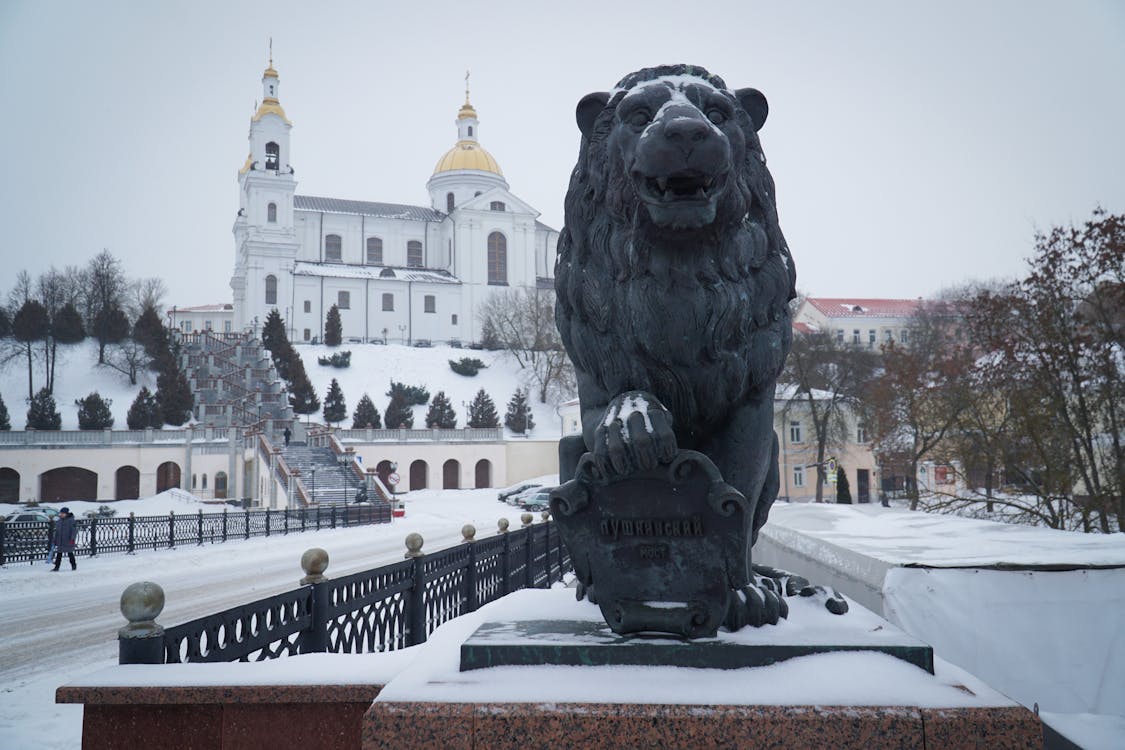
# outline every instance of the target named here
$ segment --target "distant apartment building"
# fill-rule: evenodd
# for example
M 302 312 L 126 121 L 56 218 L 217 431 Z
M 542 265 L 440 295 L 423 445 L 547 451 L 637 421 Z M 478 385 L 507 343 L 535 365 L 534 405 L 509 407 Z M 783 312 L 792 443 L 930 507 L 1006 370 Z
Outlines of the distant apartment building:
M 802 301 L 794 317 L 795 328 L 800 332 L 814 330 L 824 332 L 834 336 L 838 344 L 854 346 L 875 350 L 892 341 L 909 345 L 909 329 L 911 317 L 926 303 L 920 298 L 914 299 L 829 298 L 809 297 Z

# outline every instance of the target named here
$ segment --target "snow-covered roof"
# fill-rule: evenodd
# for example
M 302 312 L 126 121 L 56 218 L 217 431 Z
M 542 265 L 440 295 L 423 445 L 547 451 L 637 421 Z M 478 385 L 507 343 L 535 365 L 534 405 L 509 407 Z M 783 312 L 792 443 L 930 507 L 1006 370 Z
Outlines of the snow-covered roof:
M 880 318 L 901 317 L 909 317 L 926 303 L 921 299 L 886 299 L 864 298 L 816 298 L 808 297 L 806 302 L 829 318 L 846 317 L 876 317 Z
M 370 279 L 384 281 L 405 281 L 444 284 L 461 284 L 460 280 L 447 271 L 434 269 L 397 267 L 374 265 L 358 265 L 339 263 L 324 263 L 304 261 L 297 261 L 294 265 L 293 275 L 358 279 Z
M 383 218 L 434 222 L 439 222 L 445 219 L 445 214 L 428 207 L 309 196 L 294 195 L 294 208 L 298 210 L 306 210 L 330 213 L 361 215 Z
M 169 309 L 174 309 L 176 313 L 194 313 L 198 312 L 202 313 L 217 312 L 233 312 L 233 305 L 230 303 L 216 303 L 203 305 L 184 307 L 175 307 Z
M 553 232 L 558 233 L 558 230 L 551 227 L 536 219 L 535 225 L 537 230 L 549 232 Z

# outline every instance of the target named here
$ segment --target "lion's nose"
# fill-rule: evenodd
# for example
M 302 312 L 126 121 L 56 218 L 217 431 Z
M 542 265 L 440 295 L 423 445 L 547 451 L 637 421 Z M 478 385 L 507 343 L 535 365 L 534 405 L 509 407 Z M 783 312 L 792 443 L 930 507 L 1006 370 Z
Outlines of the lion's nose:
M 708 124 L 699 117 L 675 116 L 665 126 L 665 137 L 682 146 L 697 143 L 705 138 L 709 130 Z

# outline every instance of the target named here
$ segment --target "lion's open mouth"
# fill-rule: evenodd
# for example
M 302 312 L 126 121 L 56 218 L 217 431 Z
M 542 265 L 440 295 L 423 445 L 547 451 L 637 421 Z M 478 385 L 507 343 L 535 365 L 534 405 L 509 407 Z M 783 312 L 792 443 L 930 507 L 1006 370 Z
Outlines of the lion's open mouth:
M 641 197 L 647 201 L 659 203 L 707 203 L 721 190 L 722 180 L 718 177 L 692 170 L 656 177 L 644 177 L 638 181 Z

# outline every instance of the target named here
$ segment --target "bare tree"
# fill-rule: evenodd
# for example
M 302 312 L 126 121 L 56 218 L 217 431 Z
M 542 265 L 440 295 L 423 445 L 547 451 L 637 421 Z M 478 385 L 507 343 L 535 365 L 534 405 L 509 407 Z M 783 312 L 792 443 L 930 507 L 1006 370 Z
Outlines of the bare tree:
M 503 348 L 525 372 L 527 378 L 534 387 L 540 403 L 545 403 L 551 393 L 572 393 L 575 387 L 573 367 L 560 341 L 554 319 L 555 297 L 553 290 L 524 288 L 516 288 L 495 293 L 479 308 L 478 317 L 483 328 L 492 328 Z
M 857 412 L 861 402 L 863 389 L 875 370 L 878 357 L 872 352 L 837 344 L 834 337 L 823 331 L 796 335 L 781 379 L 790 389 L 783 411 L 787 418 L 799 414 L 809 418 L 816 443 L 816 502 L 823 502 L 825 475 L 824 466 L 829 452 L 845 443 L 850 431 L 849 416 Z
M 155 310 L 159 315 L 163 310 L 163 301 L 167 294 L 167 287 L 164 281 L 158 277 L 149 277 L 133 280 L 129 286 L 127 305 L 129 316 L 135 320 L 148 308 Z

